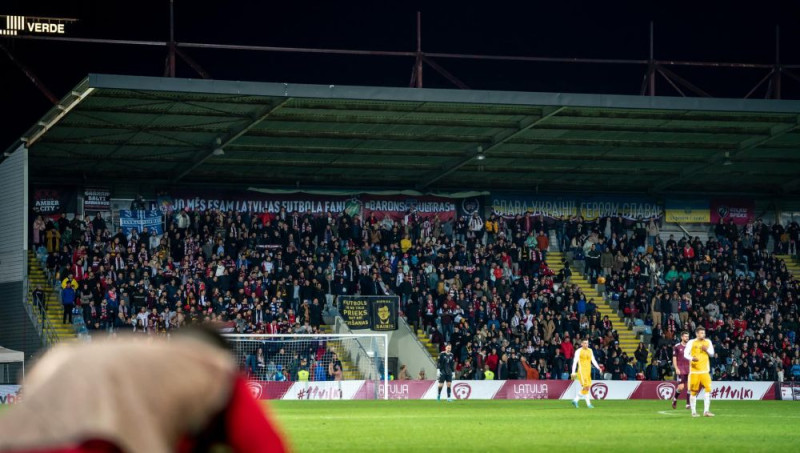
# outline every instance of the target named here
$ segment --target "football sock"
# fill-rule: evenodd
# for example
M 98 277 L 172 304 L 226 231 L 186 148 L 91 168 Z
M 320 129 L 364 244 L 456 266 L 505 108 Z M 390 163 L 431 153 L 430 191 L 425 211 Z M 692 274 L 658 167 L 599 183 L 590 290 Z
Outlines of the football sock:
M 451 387 L 447 387 L 447 397 L 450 398 L 451 396 Z
M 696 395 L 691 395 L 690 398 L 690 400 L 691 411 L 694 415 L 696 412 L 696 402 L 697 398 Z
M 709 412 L 710 408 L 711 399 L 710 398 L 710 392 L 706 391 L 704 397 L 704 412 Z
M 681 392 L 679 391 L 677 391 L 674 397 L 674 400 L 680 399 Z

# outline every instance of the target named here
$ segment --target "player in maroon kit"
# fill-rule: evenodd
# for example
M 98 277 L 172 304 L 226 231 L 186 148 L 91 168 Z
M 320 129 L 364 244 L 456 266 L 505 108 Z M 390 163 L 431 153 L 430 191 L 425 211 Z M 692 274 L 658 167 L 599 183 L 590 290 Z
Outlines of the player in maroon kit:
M 681 393 L 685 388 L 688 382 L 689 366 L 690 368 L 689 362 L 684 356 L 684 351 L 690 335 L 688 331 L 681 331 L 680 342 L 673 347 L 673 365 L 678 386 L 672 400 L 672 408 L 676 410 L 677 401 L 680 397 Z M 690 393 L 687 389 L 686 396 L 686 408 L 690 409 L 689 398 Z

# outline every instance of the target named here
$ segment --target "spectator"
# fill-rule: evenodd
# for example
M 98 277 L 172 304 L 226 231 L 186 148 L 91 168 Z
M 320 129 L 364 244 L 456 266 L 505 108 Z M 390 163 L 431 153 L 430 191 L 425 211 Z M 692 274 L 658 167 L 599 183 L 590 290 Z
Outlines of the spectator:
M 793 380 L 796 381 L 800 380 L 800 359 L 795 359 L 792 366 L 790 370 L 790 374 L 791 374 Z
M 75 292 L 79 287 L 79 282 L 75 279 L 73 274 L 69 273 L 67 277 L 61 282 L 61 288 L 64 289 L 68 287 L 68 286 L 71 287 Z
M 660 379 L 658 363 L 654 357 L 650 364 L 646 368 L 645 372 L 645 376 L 647 380 L 655 381 Z
M 76 296 L 75 289 L 70 283 L 67 283 L 64 288 L 61 292 L 61 301 L 63 308 L 63 314 L 62 323 L 66 324 L 68 320 L 71 325 L 73 321 L 73 308 L 74 310 Z
M 483 374 L 484 378 L 483 380 L 494 380 L 495 378 L 495 373 L 490 369 L 488 365 L 485 365 Z
M 635 352 L 634 351 L 634 356 L 636 360 L 636 368 L 638 372 L 645 372 L 646 364 L 649 352 L 646 347 L 644 343 L 640 342 Z
M 35 249 L 42 245 L 44 243 L 46 224 L 43 219 L 42 215 L 37 215 L 37 216 L 32 226 L 32 236 L 34 248 Z
M 44 292 L 38 284 L 35 289 L 32 293 L 32 297 L 34 304 L 39 311 L 43 322 L 46 317 L 47 308 L 46 301 L 46 297 Z
M 412 379 L 405 364 L 402 364 L 398 373 L 398 380 L 404 381 L 406 380 L 410 380 Z

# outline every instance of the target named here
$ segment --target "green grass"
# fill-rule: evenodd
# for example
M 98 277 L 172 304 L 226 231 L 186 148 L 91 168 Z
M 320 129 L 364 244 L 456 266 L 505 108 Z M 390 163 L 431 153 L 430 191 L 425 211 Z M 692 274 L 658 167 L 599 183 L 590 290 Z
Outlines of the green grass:
M 793 402 L 769 401 L 714 401 L 711 406 L 716 418 L 691 418 L 688 409 L 673 410 L 665 401 L 595 401 L 595 409 L 573 408 L 568 401 L 534 400 L 457 401 L 452 403 L 429 401 L 273 401 L 268 405 L 289 439 L 292 448 L 297 452 L 358 451 L 400 451 L 407 452 L 450 451 L 531 451 L 576 449 L 598 451 L 669 451 L 673 453 L 690 450 L 709 451 L 799 451 L 800 443 L 800 406 Z

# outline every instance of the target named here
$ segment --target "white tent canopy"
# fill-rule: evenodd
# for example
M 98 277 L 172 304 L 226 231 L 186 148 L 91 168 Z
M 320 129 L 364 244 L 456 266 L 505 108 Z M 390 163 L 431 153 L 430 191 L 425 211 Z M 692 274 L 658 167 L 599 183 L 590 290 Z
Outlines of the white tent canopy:
M 24 353 L 20 351 L 11 350 L 0 346 L 0 363 L 9 363 L 24 362 Z
M 23 379 L 25 374 L 24 367 L 24 353 L 20 351 L 11 350 L 0 346 L 0 364 L 22 363 L 22 371 Z M 7 371 L 7 367 L 5 367 Z

